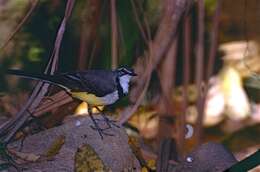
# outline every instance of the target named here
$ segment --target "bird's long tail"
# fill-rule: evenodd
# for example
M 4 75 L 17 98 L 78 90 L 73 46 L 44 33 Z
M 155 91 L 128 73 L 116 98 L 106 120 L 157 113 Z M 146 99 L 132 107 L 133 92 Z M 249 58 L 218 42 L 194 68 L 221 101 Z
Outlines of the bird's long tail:
M 55 76 L 42 74 L 33 74 L 25 72 L 21 70 L 12 69 L 8 69 L 6 72 L 7 74 L 21 76 L 19 77 L 32 79 L 37 80 L 39 80 L 43 82 L 49 83 L 60 87 L 66 90 L 70 90 L 68 88 L 58 81 L 58 80 Z

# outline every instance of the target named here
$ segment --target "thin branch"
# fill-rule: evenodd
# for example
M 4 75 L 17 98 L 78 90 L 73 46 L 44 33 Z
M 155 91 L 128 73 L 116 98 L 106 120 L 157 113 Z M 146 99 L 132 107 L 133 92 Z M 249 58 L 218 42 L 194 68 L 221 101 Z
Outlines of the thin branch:
M 151 70 L 150 68 L 152 67 L 150 57 L 148 61 L 147 69 L 148 69 L 150 70 L 146 70 L 144 76 L 145 81 L 146 81 L 143 89 L 141 93 L 137 99 L 137 100 L 134 105 L 133 105 L 129 111 L 126 111 L 126 113 L 120 116 L 119 121 L 120 124 L 124 124 L 132 115 L 137 109 L 141 103 L 145 95 L 148 88 L 151 77 L 152 76 L 147 73 Z
M 85 67 L 87 59 L 87 47 L 88 49 L 87 40 L 87 20 L 86 22 L 87 14 L 87 8 L 89 4 L 87 3 L 90 1 L 85 1 L 85 5 L 83 10 L 81 14 L 81 19 L 80 40 L 79 51 L 78 64 L 78 68 L 79 70 L 83 70 Z
M 145 43 L 148 45 L 148 40 L 143 27 L 140 20 L 139 14 L 138 14 L 136 6 L 134 0 L 130 0 L 133 10 L 133 12 L 136 22 L 141 33 L 141 35 L 143 38 Z
M 140 96 L 138 97 L 136 102 L 132 109 L 130 112 L 120 117 L 120 122 L 121 124 L 126 122 L 137 109 L 137 108 L 140 104 L 147 90 L 148 86 L 150 82 L 151 76 L 152 71 L 156 68 L 164 54 L 166 53 L 170 46 L 170 44 L 172 40 L 175 36 L 177 32 L 178 25 L 181 18 L 190 8 L 193 3 L 193 0 L 176 0 L 175 6 L 175 10 L 169 11 L 165 17 L 163 17 L 163 21 L 161 22 L 155 38 L 153 42 L 150 43 L 148 47 L 149 49 L 149 62 L 140 81 L 143 84 L 140 84 L 141 90 Z
M 179 126 L 178 125 L 179 133 L 179 138 L 177 139 L 179 148 L 179 153 L 180 157 L 182 157 L 184 153 L 185 135 L 186 117 L 188 105 L 188 86 L 190 82 L 190 71 L 191 63 L 190 65 L 191 49 L 191 21 L 190 16 L 186 16 L 184 22 L 184 45 L 183 52 L 184 56 L 183 65 L 183 72 L 184 76 L 183 85 L 183 95 L 182 110 L 182 114 L 180 115 Z
M 93 44 L 92 50 L 90 56 L 89 61 L 87 66 L 88 70 L 92 65 L 96 51 L 98 42 L 97 44 L 98 40 L 98 38 L 96 38 Z
M 197 47 L 196 60 L 196 74 L 195 79 L 198 95 L 197 105 L 198 113 L 198 117 L 196 123 L 196 134 L 197 138 L 196 142 L 198 146 L 199 145 L 201 141 L 202 133 L 202 127 L 204 112 L 204 100 L 202 89 L 203 76 L 204 56 L 204 23 L 205 11 L 204 0 L 198 0 L 198 35 L 196 47 Z
M 1 127 L 0 133 L 3 135 L 7 133 L 6 129 L 8 129 L 14 125 L 15 125 L 13 129 L 7 135 L 4 140 L 4 143 L 8 143 L 12 139 L 15 134 L 23 125 L 30 116 L 30 113 L 27 112 L 28 108 L 31 112 L 35 112 L 34 111 L 44 97 L 48 90 L 49 84 L 45 83 L 39 82 L 36 86 L 32 93 L 32 94 L 28 100 L 23 108 L 12 121 L 5 126 Z M 63 36 L 68 18 L 71 14 L 73 6 L 74 6 L 74 0 L 68 0 L 67 2 L 65 14 L 61 24 L 58 31 L 52 55 L 51 56 L 47 65 L 44 73 L 48 73 L 49 70 L 52 75 L 57 67 L 57 66 L 59 55 L 59 50 Z
M 48 98 L 46 101 L 42 101 L 42 102 L 35 110 L 32 116 L 39 117 L 43 114 L 50 111 L 63 105 L 73 101 L 72 97 L 68 95 L 65 91 L 61 91 L 57 93 Z
M 208 81 L 213 72 L 213 67 L 216 55 L 217 49 L 217 45 L 218 41 L 217 39 L 219 31 L 219 28 L 220 18 L 222 0 L 218 0 L 217 2 L 217 6 L 215 10 L 215 13 L 213 19 L 213 24 L 211 32 L 211 38 L 210 36 L 211 45 L 209 54 L 209 58 L 207 72 L 206 81 Z
M 103 7 L 101 8 L 101 1 L 99 0 L 86 0 L 84 8 L 81 15 L 80 44 L 79 48 L 78 67 L 79 70 L 85 70 L 87 66 L 92 59 L 93 52 L 96 46 L 97 39 L 98 39 L 97 35 L 98 31 L 98 25 L 100 24 L 101 14 L 103 10 Z M 104 6 L 105 2 L 103 5 Z
M 88 69 L 91 67 L 95 56 L 98 44 L 98 37 L 96 36 L 94 41 L 90 55 L 90 56 L 87 66 Z M 104 15 L 104 12 L 107 6 L 107 2 L 108 3 L 106 0 L 105 2 L 103 2 L 101 9 L 100 15 L 96 18 L 98 18 L 97 25 L 100 24 L 102 16 Z M 95 0 L 96 2 L 98 1 L 96 0 Z M 98 32 L 97 30 L 96 33 Z M 100 1 L 99 3 L 101 3 Z
M 145 25 L 144 30 L 145 28 L 144 33 L 146 33 L 147 39 L 149 42 L 152 40 L 151 30 L 150 29 L 147 17 L 145 13 L 144 12 L 144 10 L 142 6 L 141 1 L 137 0 L 136 1 L 138 2 L 136 2 L 138 6 L 140 13 L 142 13 L 143 15 L 144 25 L 144 27 Z
M 160 65 L 159 78 L 162 92 L 161 95 L 162 100 L 161 102 L 163 105 L 164 109 L 163 110 L 158 112 L 159 114 L 160 119 L 172 119 L 176 117 L 176 111 L 175 107 L 176 107 L 172 99 L 172 89 L 173 91 L 175 87 L 176 73 L 176 68 L 178 44 L 178 36 L 176 36 L 173 40 L 171 44 L 172 44 L 166 55 L 164 59 L 163 58 Z M 160 141 L 166 138 L 172 138 L 174 134 L 173 135 L 173 130 L 172 130 L 174 123 L 165 122 L 165 120 L 159 120 L 159 129 L 157 138 Z M 167 130 L 169 132 L 164 132 Z
M 117 23 L 116 4 L 116 0 L 111 0 L 111 30 L 112 44 L 111 42 L 112 48 L 112 69 L 113 69 L 117 68 L 118 64 L 118 32 Z
M 18 25 L 17 25 L 15 29 L 8 37 L 4 43 L 0 48 L 0 50 L 6 49 L 5 48 L 10 42 L 12 40 L 16 33 L 18 33 L 20 29 L 21 29 L 24 24 L 28 19 L 29 18 L 36 7 L 38 3 L 38 0 L 34 0 L 30 2 L 31 4 L 31 6 L 29 10 Z

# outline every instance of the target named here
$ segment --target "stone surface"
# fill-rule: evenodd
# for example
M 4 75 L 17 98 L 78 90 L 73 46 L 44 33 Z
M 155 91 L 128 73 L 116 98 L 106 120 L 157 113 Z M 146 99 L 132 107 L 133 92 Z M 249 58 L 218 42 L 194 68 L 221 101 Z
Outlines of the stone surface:
M 230 167 L 237 162 L 237 161 L 231 152 L 228 151 L 223 145 L 216 143 L 209 142 L 200 146 L 193 151 L 185 157 L 185 159 L 177 165 L 172 167 L 170 171 L 175 172 L 221 172 L 225 170 Z
M 72 119 L 66 123 L 58 127 L 53 128 L 28 137 L 24 141 L 23 146 L 21 152 L 32 153 L 36 155 L 44 155 L 48 150 L 56 139 L 62 136 L 65 136 L 65 141 L 58 154 L 54 156 L 51 160 L 41 160 L 37 162 L 26 164 L 25 166 L 28 170 L 26 171 L 35 172 L 45 171 L 52 172 L 70 172 L 74 171 L 75 163 L 75 154 L 79 147 L 86 144 L 90 145 L 95 151 L 106 165 L 113 171 L 123 171 L 127 169 L 140 169 L 139 163 L 134 155 L 131 150 L 128 144 L 128 138 L 123 128 L 112 127 L 112 128 L 105 131 L 114 135 L 110 136 L 105 135 L 103 141 L 96 130 L 94 130 L 89 126 L 93 124 L 89 117 L 80 117 L 82 118 Z M 18 150 L 20 146 L 19 141 L 9 146 Z M 100 126 L 106 127 L 104 122 L 99 122 L 103 124 Z M 102 119 L 100 116 L 96 116 L 94 117 Z

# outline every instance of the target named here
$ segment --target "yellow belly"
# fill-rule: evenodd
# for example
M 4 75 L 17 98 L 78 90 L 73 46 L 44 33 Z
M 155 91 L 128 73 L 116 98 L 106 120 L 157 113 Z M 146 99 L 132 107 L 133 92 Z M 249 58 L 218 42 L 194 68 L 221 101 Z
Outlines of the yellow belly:
M 106 105 L 105 104 L 105 102 L 103 102 L 102 98 L 98 97 L 93 94 L 89 94 L 85 92 L 71 92 L 71 96 L 78 99 L 83 101 L 91 105 L 98 106 Z

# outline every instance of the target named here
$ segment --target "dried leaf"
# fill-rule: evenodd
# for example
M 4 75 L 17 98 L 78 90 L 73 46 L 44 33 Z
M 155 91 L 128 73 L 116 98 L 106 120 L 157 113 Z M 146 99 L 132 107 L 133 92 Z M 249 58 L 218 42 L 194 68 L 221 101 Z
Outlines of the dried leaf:
M 156 168 L 156 161 L 154 159 L 150 159 L 147 161 L 147 165 L 150 169 L 155 170 Z
M 149 172 L 149 171 L 146 167 L 142 167 L 141 172 Z
M 85 144 L 77 150 L 75 157 L 75 172 L 88 172 L 99 171 L 103 171 L 108 172 L 106 171 L 111 171 L 104 163 L 100 158 L 93 148 L 90 146 L 91 145 Z
M 143 159 L 140 148 L 140 145 L 137 139 L 138 138 L 132 137 L 134 136 L 129 136 L 128 140 L 128 144 L 129 144 L 132 151 L 137 158 L 140 159 L 140 158 Z
M 21 160 L 32 162 L 36 162 L 40 157 L 40 155 L 37 155 L 33 153 L 28 153 L 15 151 L 13 150 L 9 150 L 12 154 L 18 158 L 23 159 Z
M 47 158 L 51 158 L 57 154 L 58 154 L 63 145 L 64 145 L 65 141 L 65 137 L 66 136 L 62 135 L 58 137 L 52 144 L 48 149 L 45 155 Z
M 155 170 L 155 162 L 154 160 L 148 160 L 148 162 L 144 161 L 146 160 L 144 159 L 142 154 L 140 145 L 137 138 L 135 137 L 129 136 L 128 143 L 132 151 L 140 163 L 142 167 L 142 172 L 144 171 L 144 172 L 146 171 Z M 153 161 L 154 163 L 152 163 Z

